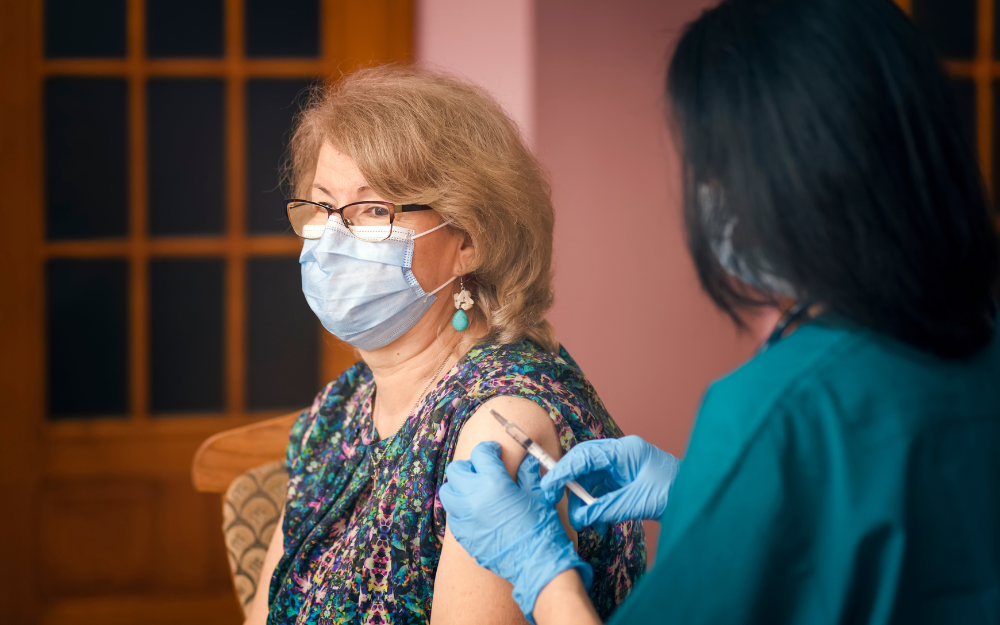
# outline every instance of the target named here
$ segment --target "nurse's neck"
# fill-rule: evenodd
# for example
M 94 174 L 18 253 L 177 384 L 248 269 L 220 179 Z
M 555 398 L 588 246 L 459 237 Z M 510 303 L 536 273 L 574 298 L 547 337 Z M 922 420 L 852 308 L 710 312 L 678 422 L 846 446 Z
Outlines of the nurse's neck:
M 785 297 L 780 297 L 778 309 L 780 313 L 772 330 L 773 331 L 780 327 L 782 323 L 786 323 L 779 336 L 773 338 L 779 339 L 787 337 L 804 324 L 817 317 L 822 313 L 825 307 L 823 304 L 816 304 L 808 305 L 808 308 L 796 314 L 795 309 L 801 303 L 797 300 Z M 787 318 L 790 314 L 796 316 L 788 322 Z
M 434 386 L 485 333 L 483 326 L 470 315 L 470 325 L 464 332 L 458 332 L 451 326 L 451 318 L 454 313 L 451 295 L 439 298 L 415 325 L 398 339 L 386 346 L 372 351 L 361 351 L 362 358 L 371 370 L 377 390 L 377 424 L 380 438 L 384 439 L 393 435 L 405 422 L 424 389 L 430 392 Z

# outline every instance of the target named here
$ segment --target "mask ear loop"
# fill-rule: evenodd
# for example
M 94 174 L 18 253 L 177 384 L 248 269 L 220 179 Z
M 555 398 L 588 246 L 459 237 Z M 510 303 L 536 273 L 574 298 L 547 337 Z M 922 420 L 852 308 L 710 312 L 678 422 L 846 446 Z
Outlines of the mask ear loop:
M 412 237 L 414 240 L 421 237 L 447 226 L 449 224 L 446 222 L 444 222 L 433 228 L 419 234 L 415 235 Z
M 434 295 L 450 284 L 459 277 L 454 276 L 432 291 L 428 293 L 426 293 L 425 298 L 429 297 Z
M 453 282 L 459 276 L 453 276 L 452 278 L 441 285 L 434 290 L 430 292 L 425 295 L 425 299 L 435 294 Z M 413 239 L 429 234 L 448 225 L 447 222 L 444 222 L 431 229 L 417 235 L 413 236 Z

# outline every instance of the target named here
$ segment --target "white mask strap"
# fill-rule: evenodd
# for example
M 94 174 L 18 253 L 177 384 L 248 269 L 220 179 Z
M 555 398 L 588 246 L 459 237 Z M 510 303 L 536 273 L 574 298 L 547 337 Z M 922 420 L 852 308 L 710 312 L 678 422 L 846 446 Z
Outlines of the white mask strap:
M 435 294 L 453 282 L 459 276 L 453 276 L 453 277 L 441 285 L 433 291 L 429 293 L 427 293 L 425 297 L 428 297 Z
M 424 236 L 444 227 L 448 225 L 446 221 L 437 226 L 424 232 L 423 232 L 412 237 L 414 239 Z

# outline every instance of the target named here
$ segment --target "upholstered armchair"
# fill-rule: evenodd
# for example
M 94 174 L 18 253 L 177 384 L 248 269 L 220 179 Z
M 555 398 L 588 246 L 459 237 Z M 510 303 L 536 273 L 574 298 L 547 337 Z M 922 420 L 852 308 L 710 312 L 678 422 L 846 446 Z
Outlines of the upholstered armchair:
M 196 452 L 192 467 L 193 483 L 197 491 L 222 494 L 223 516 L 223 533 L 236 595 L 246 615 L 256 593 L 265 554 L 284 504 L 287 482 L 287 473 L 284 461 L 289 429 L 300 412 L 290 414 L 219 433 L 206 440 Z

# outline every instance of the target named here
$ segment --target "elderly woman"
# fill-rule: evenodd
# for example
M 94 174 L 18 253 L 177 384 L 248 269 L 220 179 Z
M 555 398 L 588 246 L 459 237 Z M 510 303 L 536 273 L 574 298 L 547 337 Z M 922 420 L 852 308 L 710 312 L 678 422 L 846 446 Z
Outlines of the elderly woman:
M 476 563 L 447 531 L 447 517 L 437 497 L 449 461 L 466 458 L 481 441 L 498 441 L 506 470 L 514 477 L 525 453 L 488 413 L 491 407 L 519 426 L 556 459 L 580 441 L 622 435 L 576 363 L 560 345 L 544 316 L 552 304 L 551 265 L 553 210 L 545 177 L 513 122 L 489 96 L 468 84 L 413 68 L 383 67 L 359 71 L 318 95 L 302 115 L 291 142 L 291 182 L 296 198 L 286 204 L 292 228 L 304 241 L 300 260 L 305 298 L 327 330 L 358 349 L 362 360 L 322 390 L 292 428 L 287 454 L 290 482 L 283 520 L 269 548 L 261 580 L 270 582 L 270 592 L 258 592 L 248 623 L 506 623 L 524 622 L 508 583 Z M 574 531 L 567 521 L 565 499 L 559 507 L 575 552 L 569 556 L 583 577 L 592 580 L 590 597 L 604 617 L 626 596 L 645 567 L 644 537 L 639 522 L 623 522 L 604 531 Z

